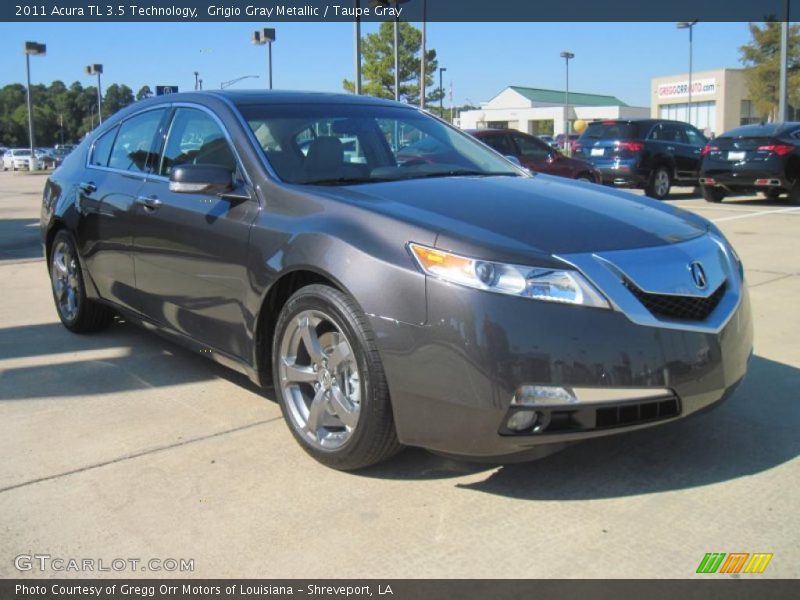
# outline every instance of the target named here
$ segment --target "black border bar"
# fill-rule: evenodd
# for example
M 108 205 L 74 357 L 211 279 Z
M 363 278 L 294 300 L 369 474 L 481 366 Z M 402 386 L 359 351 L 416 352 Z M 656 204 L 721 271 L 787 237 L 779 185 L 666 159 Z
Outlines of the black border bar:
M 682 580 L 531 580 L 486 579 L 476 580 L 452 579 L 410 580 L 311 580 L 224 579 L 218 580 L 182 579 L 78 579 L 62 580 L 24 579 L 0 581 L 0 599 L 5 600 L 127 600 L 147 599 L 156 600 L 177 600 L 309 598 L 316 600 L 361 600 L 367 598 L 378 600 L 503 600 L 534 598 L 538 600 L 569 600 L 639 598 L 650 600 L 753 600 L 782 600 L 798 596 L 800 591 L 798 580 L 776 579 L 763 579 L 759 576 L 735 579 L 714 575 Z M 21 590 L 20 586 L 26 586 L 27 592 Z
M 785 20 L 787 0 L 450 0 L 399 0 L 402 21 L 418 22 L 422 20 L 423 4 L 426 3 L 426 21 L 438 22 L 658 22 L 699 20 L 739 22 L 748 21 Z M 0 4 L 0 22 L 323 22 L 347 22 L 355 19 L 351 14 L 343 14 L 341 9 L 352 9 L 355 0 L 189 0 L 3 0 Z M 378 11 L 377 4 L 393 6 L 395 0 L 360 0 L 360 6 L 370 12 L 361 19 L 367 21 L 385 21 L 394 19 L 385 9 Z M 800 0 L 791 0 L 788 5 L 791 22 L 800 18 Z M 209 7 L 220 7 L 232 14 L 209 14 Z

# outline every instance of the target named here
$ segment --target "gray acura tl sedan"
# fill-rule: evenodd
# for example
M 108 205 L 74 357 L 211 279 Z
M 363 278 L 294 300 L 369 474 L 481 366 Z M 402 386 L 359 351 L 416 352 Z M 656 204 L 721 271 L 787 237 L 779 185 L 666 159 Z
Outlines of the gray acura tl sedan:
M 454 456 L 499 462 L 540 456 L 576 440 L 645 428 L 682 418 L 724 400 L 744 376 L 752 348 L 752 323 L 741 261 L 720 231 L 704 218 L 646 198 L 589 184 L 529 173 L 471 137 L 414 107 L 362 96 L 282 92 L 201 92 L 164 96 L 135 103 L 104 122 L 51 175 L 44 190 L 41 230 L 56 307 L 63 325 L 75 333 L 98 331 L 118 313 L 243 373 L 262 386 L 272 384 L 288 426 L 300 445 L 317 460 L 337 469 L 356 469 L 383 461 L 407 444 Z M 427 147 L 424 158 L 412 152 Z

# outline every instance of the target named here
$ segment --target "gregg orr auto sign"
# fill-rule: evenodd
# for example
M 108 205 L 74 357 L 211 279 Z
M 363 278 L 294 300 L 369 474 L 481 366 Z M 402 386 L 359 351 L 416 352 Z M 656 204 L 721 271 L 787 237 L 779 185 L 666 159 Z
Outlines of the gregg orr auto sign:
M 689 81 L 680 81 L 661 84 L 657 86 L 657 97 L 660 99 L 668 99 L 685 97 L 689 96 Z M 707 79 L 692 80 L 692 97 L 707 95 L 713 95 L 717 89 L 716 78 L 709 78 Z

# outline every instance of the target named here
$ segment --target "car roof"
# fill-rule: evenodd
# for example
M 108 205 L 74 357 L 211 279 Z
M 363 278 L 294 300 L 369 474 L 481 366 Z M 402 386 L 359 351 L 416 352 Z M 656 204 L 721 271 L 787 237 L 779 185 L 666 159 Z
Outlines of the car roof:
M 795 130 L 800 126 L 800 122 L 775 122 L 765 123 L 764 122 L 754 124 L 744 125 L 725 132 L 719 137 L 753 137 L 779 135 L 786 132 Z
M 498 134 L 506 133 L 512 131 L 518 133 L 524 133 L 516 130 L 497 128 L 480 128 L 478 129 L 474 128 L 466 129 L 464 131 L 472 135 L 481 134 L 483 133 Z
M 317 104 L 354 104 L 352 103 L 386 106 L 399 106 L 409 108 L 416 108 L 409 105 L 391 100 L 362 95 L 340 93 L 278 90 L 254 90 L 211 90 L 200 92 L 190 92 L 184 95 L 194 97 L 206 95 L 225 98 L 237 105 L 268 104 L 294 104 L 298 103 Z M 184 93 L 169 95 L 177 101 L 182 100 Z

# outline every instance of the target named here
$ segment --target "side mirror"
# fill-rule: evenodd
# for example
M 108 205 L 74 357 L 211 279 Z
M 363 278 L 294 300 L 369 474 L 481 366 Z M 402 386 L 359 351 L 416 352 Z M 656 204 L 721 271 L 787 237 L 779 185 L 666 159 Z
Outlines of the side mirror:
M 505 155 L 504 157 L 509 161 L 520 167 L 522 167 L 523 166 L 520 160 L 516 156 L 512 155 Z
M 223 166 L 215 165 L 200 165 L 186 164 L 173 167 L 170 173 L 169 182 L 169 191 L 179 193 L 212 194 L 221 194 L 230 191 L 233 187 L 233 172 Z

